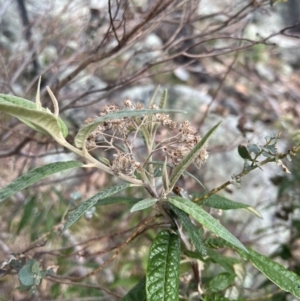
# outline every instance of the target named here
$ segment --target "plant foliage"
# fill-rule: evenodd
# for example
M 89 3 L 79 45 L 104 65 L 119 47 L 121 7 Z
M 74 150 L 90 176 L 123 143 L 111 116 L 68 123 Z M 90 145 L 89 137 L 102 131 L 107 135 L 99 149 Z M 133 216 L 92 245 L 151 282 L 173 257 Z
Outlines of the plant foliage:
M 201 191 L 187 192 L 176 185 L 183 174 L 197 180 L 203 190 L 204 184 L 186 170 L 190 164 L 194 164 L 198 169 L 208 158 L 207 148 L 209 139 L 220 125 L 220 121 L 215 125 L 202 137 L 188 120 L 178 124 L 168 114 L 176 111 L 165 109 L 167 102 L 167 90 L 163 93 L 157 106 L 154 95 L 147 109 L 139 104 L 134 104 L 129 100 L 125 100 L 123 110 L 111 104 L 102 108 L 100 117 L 89 119 L 76 135 L 74 146 L 65 140 L 68 131 L 66 125 L 58 116 L 58 104 L 52 92 L 48 89 L 55 108 L 55 113 L 41 107 L 38 91 L 36 105 L 28 100 L 8 95 L 0 94 L 0 110 L 18 118 L 36 131 L 52 136 L 57 143 L 80 157 L 85 162 L 76 161 L 56 162 L 36 168 L 26 173 L 0 190 L 0 201 L 13 201 L 14 194 L 29 187 L 40 180 L 63 171 L 76 168 L 96 168 L 126 182 L 121 185 L 113 184 L 109 187 L 104 187 L 95 195 L 82 202 L 67 215 L 63 220 L 63 236 L 74 231 L 72 226 L 83 216 L 101 206 L 121 204 L 127 205 L 126 213 L 141 217 L 146 208 L 147 217 L 138 221 L 134 231 L 120 246 L 116 247 L 116 253 L 108 260 L 83 276 L 58 277 L 51 268 L 43 268 L 38 260 L 34 258 L 16 257 L 2 264 L 1 270 L 5 273 L 16 272 L 22 288 L 33 292 L 38 289 L 42 279 L 46 280 L 52 277 L 65 280 L 80 281 L 98 273 L 120 254 L 119 253 L 133 240 L 150 229 L 160 229 L 151 233 L 154 239 L 150 248 L 145 276 L 121 299 L 127 301 L 143 300 L 152 301 L 175 301 L 181 299 L 193 286 L 198 287 L 198 293 L 202 300 L 229 300 L 224 296 L 233 287 L 238 287 L 237 280 L 244 273 L 238 270 L 242 263 L 242 259 L 251 264 L 282 290 L 300 298 L 300 277 L 269 258 L 248 248 L 205 209 L 214 208 L 222 210 L 246 210 L 260 218 L 260 213 L 251 206 L 225 198 L 217 193 L 235 182 L 231 180 L 209 191 Z M 244 169 L 234 178 L 237 183 L 244 175 L 270 162 L 276 162 L 287 174 L 288 170 L 281 160 L 287 156 L 292 156 L 299 152 L 299 146 L 294 147 L 286 153 L 278 153 L 277 148 L 278 134 L 266 138 L 265 145 L 251 144 L 238 146 L 238 153 L 244 161 Z M 35 198 L 31 198 L 25 205 L 24 214 L 16 230 L 20 232 L 36 209 Z M 92 151 L 98 148 L 114 151 L 113 159 L 97 158 Z M 147 197 L 132 197 L 115 195 L 130 189 L 142 191 Z M 181 277 L 189 270 L 193 280 L 184 282 Z M 167 133 L 169 137 L 157 139 L 157 134 Z M 217 251 L 225 248 L 232 253 L 227 254 Z M 66 247 L 63 252 L 77 252 Z M 137 151 L 144 142 L 144 148 L 142 152 Z M 215 267 L 212 271 L 207 267 L 211 265 Z M 48 215 L 47 222 L 51 224 L 51 220 Z M 236 252 L 241 257 L 237 257 L 232 251 Z M 242 293 L 239 300 L 244 300 Z M 199 274 L 202 269 L 204 277 Z M 62 203 L 66 201 L 60 196 Z M 160 223 L 155 221 L 161 219 Z

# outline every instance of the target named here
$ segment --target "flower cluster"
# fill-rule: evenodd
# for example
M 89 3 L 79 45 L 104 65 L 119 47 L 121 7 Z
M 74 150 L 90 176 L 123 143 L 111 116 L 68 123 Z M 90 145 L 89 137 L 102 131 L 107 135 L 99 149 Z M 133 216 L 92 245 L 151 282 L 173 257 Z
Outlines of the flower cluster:
M 178 165 L 190 152 L 197 143 L 201 140 L 201 136 L 197 134 L 197 131 L 191 126 L 189 121 L 185 121 L 179 125 L 176 131 L 177 123 L 171 119 L 169 115 L 161 113 L 145 115 L 138 117 L 124 117 L 116 119 L 107 120 L 97 127 L 88 138 L 86 142 L 87 149 L 90 150 L 97 148 L 102 148 L 106 150 L 111 149 L 115 150 L 114 158 L 111 162 L 111 169 L 117 174 L 122 173 L 134 177 L 134 173 L 140 169 L 141 165 L 135 157 L 137 156 L 136 145 L 137 133 L 142 132 L 142 127 L 150 128 L 148 126 L 153 123 L 162 127 L 166 128 L 168 133 L 171 137 L 164 140 L 157 141 L 156 148 L 152 151 L 156 153 L 159 150 L 163 150 L 168 156 L 174 165 Z M 205 146 L 199 152 L 197 156 L 194 160 L 194 163 L 199 169 L 208 157 L 207 147 Z M 103 107 L 100 112 L 100 116 L 104 116 L 108 114 L 120 111 L 119 107 L 114 104 L 108 104 Z M 143 109 L 143 105 L 139 103 L 133 104 L 131 100 L 127 99 L 124 103 L 125 110 L 138 110 Z M 148 107 L 157 111 L 157 105 L 153 104 Z M 90 118 L 85 121 L 85 124 L 92 122 L 94 120 Z M 176 130 L 175 134 L 172 132 Z
M 201 136 L 197 134 L 196 129 L 191 126 L 189 121 L 185 121 L 179 125 L 179 132 L 177 140 L 175 143 L 171 143 L 165 146 L 163 149 L 168 155 L 171 159 L 174 165 L 178 165 L 182 160 L 184 158 L 188 155 L 197 143 L 201 141 Z M 207 146 L 206 144 L 199 152 L 195 159 L 194 158 L 194 163 L 198 169 L 204 164 L 208 157 Z
M 118 151 L 117 154 L 114 154 L 114 159 L 111 166 L 112 170 L 117 174 L 121 173 L 125 174 L 129 176 L 134 176 L 135 171 L 140 168 L 141 164 L 135 160 L 132 154 L 124 153 Z

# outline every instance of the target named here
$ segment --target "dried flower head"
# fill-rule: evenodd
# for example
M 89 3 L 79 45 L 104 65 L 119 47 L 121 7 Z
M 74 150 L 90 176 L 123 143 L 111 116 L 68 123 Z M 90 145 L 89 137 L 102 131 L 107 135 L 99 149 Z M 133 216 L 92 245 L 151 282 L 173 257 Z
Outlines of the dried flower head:
M 134 172 L 140 167 L 140 163 L 135 160 L 132 154 L 127 153 L 123 153 L 119 151 L 118 153 L 114 155 L 114 158 L 111 165 L 112 170 L 117 174 L 121 173 L 126 174 L 124 175 L 134 176 Z
M 100 116 L 103 116 L 109 113 L 111 113 L 119 111 L 119 109 L 117 105 L 113 104 L 108 104 L 110 105 L 105 105 L 101 110 Z

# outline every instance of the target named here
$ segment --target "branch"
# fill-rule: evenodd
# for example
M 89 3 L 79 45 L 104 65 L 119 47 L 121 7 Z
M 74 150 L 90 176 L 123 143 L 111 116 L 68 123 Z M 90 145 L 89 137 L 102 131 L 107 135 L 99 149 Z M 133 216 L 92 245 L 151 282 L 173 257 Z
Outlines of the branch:
M 285 158 L 289 155 L 294 155 L 300 152 L 300 145 L 294 147 L 286 153 L 280 153 L 275 156 L 276 157 L 268 158 L 260 162 L 256 165 L 252 165 L 250 169 L 245 169 L 237 175 L 234 177 L 239 179 L 246 175 L 253 170 L 254 170 L 268 163 L 272 162 L 276 162 L 276 160 Z M 193 202 L 200 202 L 208 198 L 212 195 L 222 190 L 233 183 L 229 180 L 218 187 L 213 189 L 209 192 L 200 197 L 195 198 L 194 197 Z

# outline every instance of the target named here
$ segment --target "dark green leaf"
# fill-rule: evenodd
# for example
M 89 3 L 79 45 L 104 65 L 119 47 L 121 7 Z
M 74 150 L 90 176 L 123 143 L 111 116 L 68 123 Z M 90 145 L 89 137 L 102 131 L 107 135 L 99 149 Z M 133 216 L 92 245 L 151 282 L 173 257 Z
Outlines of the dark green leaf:
M 233 201 L 218 195 L 211 195 L 210 197 L 204 200 L 201 204 L 203 204 L 210 207 L 225 210 L 240 209 L 244 209 L 254 214 L 260 218 L 262 218 L 262 217 L 259 212 L 258 212 L 252 207 L 248 205 L 242 203 L 236 202 Z
M 208 247 L 216 249 L 223 248 L 225 247 L 232 248 L 233 246 L 229 244 L 224 240 L 220 238 L 209 238 L 205 240 L 205 243 Z
M 204 259 L 199 252 L 185 251 L 185 255 L 186 255 L 192 258 L 198 259 L 203 262 L 207 262 L 207 263 L 211 262 L 215 263 L 224 268 L 225 271 L 229 273 L 234 273 L 234 265 L 241 262 L 238 259 L 226 256 L 223 255 L 211 249 L 207 248 L 207 255 Z
M 166 230 L 162 230 L 156 237 L 151 247 L 148 262 L 146 286 L 147 301 L 178 301 L 179 276 L 180 252 L 180 241 L 178 235 L 171 233 Z
M 100 206 L 116 204 L 127 204 L 129 205 L 134 204 L 142 200 L 142 198 L 125 197 L 121 196 L 116 196 L 118 197 L 107 197 L 103 199 L 98 200 L 95 206 Z
M 225 256 L 213 250 L 209 249 L 208 250 L 208 255 L 209 259 L 208 260 L 213 262 L 219 265 L 224 268 L 225 271 L 231 274 L 234 273 L 234 265 L 241 262 L 239 261 L 241 260 L 227 256 L 227 255 Z
M 200 233 L 197 228 L 191 221 L 189 217 L 186 213 L 179 209 L 177 207 L 170 203 L 171 210 L 178 216 L 183 226 L 186 230 L 192 242 L 202 257 L 204 257 L 207 255 L 207 251 L 202 239 Z
M 222 296 L 219 295 L 219 294 L 213 293 L 215 294 L 206 295 L 204 299 L 204 301 L 234 301 L 232 300 L 231 300 Z M 233 300 L 236 301 L 242 301 L 244 300 L 238 299 Z
M 146 278 L 143 278 L 140 282 L 129 291 L 121 300 L 122 301 L 147 301 L 146 294 L 145 283 L 146 285 Z
M 211 280 L 209 282 L 206 289 L 211 292 L 216 292 L 224 290 L 230 286 L 234 281 L 236 275 L 232 273 L 226 273 L 228 272 L 219 274 L 216 276 Z
M 243 158 L 245 160 L 251 160 L 252 162 L 252 158 L 246 146 L 244 145 L 239 145 L 238 148 L 238 152 L 241 158 Z
M 53 174 L 66 170 L 82 166 L 83 164 L 78 161 L 67 161 L 61 162 L 51 163 L 35 169 L 31 170 L 27 174 L 23 175 L 5 187 L 0 190 L 0 202 L 1 202 L 16 193 L 33 184 L 38 181 L 47 177 Z
M 17 234 L 19 234 L 21 230 L 25 227 L 33 216 L 33 211 L 35 207 L 35 199 L 36 198 L 32 197 L 28 200 L 27 200 L 24 206 L 23 216 L 22 217 L 19 223 L 17 231 Z
M 200 207 L 191 201 L 187 200 L 184 198 L 174 196 L 170 198 L 169 197 L 168 201 L 178 208 L 182 210 L 194 218 L 201 224 L 212 232 L 216 234 L 220 237 L 229 242 L 238 248 L 247 251 L 247 250 L 243 244 L 225 228 L 215 219 L 209 214 Z
M 114 186 L 106 189 L 98 193 L 83 203 L 70 213 L 70 215 L 62 231 L 63 232 L 67 229 L 76 221 L 87 211 L 97 204 L 99 205 L 99 201 L 102 199 L 109 197 L 109 196 L 117 193 L 131 186 L 132 185 L 128 183 L 123 185 L 118 186 Z

